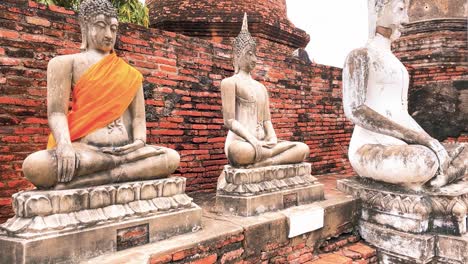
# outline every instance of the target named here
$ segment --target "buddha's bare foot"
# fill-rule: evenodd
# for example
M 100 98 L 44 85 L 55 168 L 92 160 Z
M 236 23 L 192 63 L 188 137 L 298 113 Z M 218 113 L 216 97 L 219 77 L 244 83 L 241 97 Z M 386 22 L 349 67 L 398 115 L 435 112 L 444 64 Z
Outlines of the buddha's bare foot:
M 66 184 L 61 183 L 57 184 L 54 188 L 56 190 L 63 190 L 68 189 Z
M 458 166 L 454 166 L 452 165 L 447 171 L 447 172 L 448 173 L 439 175 L 429 183 L 432 187 L 439 188 L 444 186 L 448 184 L 463 178 L 466 174 L 466 167 L 463 165 L 459 167 Z
M 247 169 L 263 167 L 269 166 L 273 165 L 273 159 L 271 158 L 269 158 L 264 160 L 251 165 L 246 166 Z
M 434 188 L 439 188 L 447 184 L 448 182 L 448 176 L 440 174 L 437 177 L 430 181 L 430 186 Z

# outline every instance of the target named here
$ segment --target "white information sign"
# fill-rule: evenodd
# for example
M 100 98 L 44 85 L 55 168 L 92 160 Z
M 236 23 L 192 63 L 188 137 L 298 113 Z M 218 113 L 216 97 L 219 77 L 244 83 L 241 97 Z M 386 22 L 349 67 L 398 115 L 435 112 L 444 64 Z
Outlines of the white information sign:
M 324 208 L 316 206 L 318 207 L 296 208 L 298 207 L 293 208 L 283 211 L 283 214 L 287 217 L 289 228 L 289 232 L 288 237 L 290 238 L 310 232 L 322 228 L 324 224 Z

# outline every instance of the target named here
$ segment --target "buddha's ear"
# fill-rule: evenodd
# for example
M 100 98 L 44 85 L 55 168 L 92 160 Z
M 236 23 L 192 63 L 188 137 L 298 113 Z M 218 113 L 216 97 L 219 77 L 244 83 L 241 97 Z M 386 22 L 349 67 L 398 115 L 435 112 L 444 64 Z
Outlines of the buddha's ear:
M 82 42 L 80 48 L 81 51 L 86 51 L 88 47 L 87 38 L 87 30 L 88 32 L 87 24 L 85 23 L 80 23 L 81 32 L 82 38 Z
M 234 68 L 234 72 L 235 74 L 239 73 L 240 68 L 239 65 L 239 59 L 234 53 L 233 64 Z

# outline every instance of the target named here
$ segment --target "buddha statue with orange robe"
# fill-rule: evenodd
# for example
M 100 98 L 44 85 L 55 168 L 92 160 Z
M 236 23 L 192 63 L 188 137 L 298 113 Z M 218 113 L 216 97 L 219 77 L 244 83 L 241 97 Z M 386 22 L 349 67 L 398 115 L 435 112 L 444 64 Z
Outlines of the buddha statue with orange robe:
M 58 189 L 69 189 L 121 182 L 156 179 L 166 177 L 175 171 L 179 165 L 180 157 L 176 151 L 163 147 L 146 145 L 146 128 L 144 100 L 141 73 L 129 65 L 115 54 L 114 48 L 118 26 L 116 9 L 106 0 L 86 0 L 81 4 L 79 16 L 82 33 L 82 53 L 54 57 L 48 64 L 47 77 L 47 106 L 48 120 L 51 131 L 47 150 L 38 151 L 28 156 L 23 163 L 23 174 L 37 187 L 43 189 L 53 188 Z M 71 110 L 69 110 L 70 92 L 72 96 Z

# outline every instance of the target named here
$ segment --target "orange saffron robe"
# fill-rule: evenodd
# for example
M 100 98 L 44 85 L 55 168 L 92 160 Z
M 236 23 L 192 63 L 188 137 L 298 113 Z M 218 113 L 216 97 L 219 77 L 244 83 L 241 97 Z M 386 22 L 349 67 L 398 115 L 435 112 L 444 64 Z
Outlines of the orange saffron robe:
M 73 90 L 71 109 L 67 115 L 70 138 L 72 142 L 81 138 L 100 128 L 102 128 L 121 117 L 134 98 L 137 91 L 142 85 L 143 76 L 140 72 L 128 64 L 114 53 L 111 53 L 89 68 L 77 82 Z M 52 149 L 57 145 L 51 132 L 47 146 L 47 149 Z

